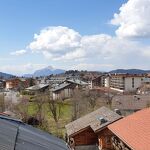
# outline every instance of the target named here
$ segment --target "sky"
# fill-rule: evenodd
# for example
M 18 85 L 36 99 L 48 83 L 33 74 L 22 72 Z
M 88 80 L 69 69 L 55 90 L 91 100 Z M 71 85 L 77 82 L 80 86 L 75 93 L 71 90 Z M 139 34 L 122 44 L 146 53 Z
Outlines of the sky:
M 125 69 L 130 68 L 149 69 L 150 63 L 150 0 L 20 0 L 1 0 L 0 3 L 0 71 L 17 75 L 20 75 L 28 73 L 32 73 L 36 70 L 48 66 L 68 70 L 72 69 L 98 71 L 107 71 L 119 68 L 123 68 Z

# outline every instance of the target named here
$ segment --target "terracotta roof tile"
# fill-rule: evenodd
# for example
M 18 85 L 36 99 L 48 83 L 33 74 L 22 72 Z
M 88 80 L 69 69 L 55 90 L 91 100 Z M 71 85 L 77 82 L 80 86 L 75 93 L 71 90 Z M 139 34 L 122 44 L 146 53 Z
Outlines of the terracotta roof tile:
M 144 109 L 133 114 L 118 121 L 108 126 L 109 129 L 125 143 L 132 149 L 137 150 L 150 150 L 150 108 L 146 108 L 148 109 Z

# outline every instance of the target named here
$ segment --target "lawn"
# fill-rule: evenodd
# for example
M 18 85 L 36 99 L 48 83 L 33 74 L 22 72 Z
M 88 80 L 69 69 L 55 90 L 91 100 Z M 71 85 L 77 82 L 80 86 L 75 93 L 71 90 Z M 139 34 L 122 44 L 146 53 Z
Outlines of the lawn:
M 72 112 L 72 108 L 71 101 L 69 100 L 65 100 L 67 101 L 63 101 L 61 105 L 61 109 L 60 120 L 59 118 L 58 124 L 56 124 L 54 118 L 53 120 L 52 114 L 49 110 L 48 102 L 47 104 L 46 102 L 43 106 L 43 112 L 47 122 L 46 122 L 44 126 L 39 126 L 39 128 L 46 130 L 46 131 L 62 138 L 66 137 L 65 136 L 65 125 L 71 121 Z M 38 109 L 35 102 L 29 102 L 28 107 L 28 115 L 31 116 L 35 116 L 37 112 Z

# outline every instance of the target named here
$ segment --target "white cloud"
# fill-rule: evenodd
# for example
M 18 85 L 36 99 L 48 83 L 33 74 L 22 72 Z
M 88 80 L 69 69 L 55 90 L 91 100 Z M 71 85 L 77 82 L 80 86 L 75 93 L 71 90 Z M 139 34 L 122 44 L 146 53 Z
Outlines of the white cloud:
M 10 73 L 10 74 L 14 73 L 16 75 L 22 75 L 28 73 L 32 73 L 36 70 L 43 68 L 47 66 L 46 64 L 38 64 L 26 63 L 28 64 L 14 65 L 6 65 L 0 66 L 0 71 L 3 72 Z
M 133 50 L 134 47 L 136 52 L 137 48 L 136 43 L 132 41 L 132 42 L 127 40 L 123 40 L 116 37 L 111 37 L 110 35 L 104 34 L 93 35 L 81 36 L 79 33 L 72 29 L 70 29 L 66 27 L 59 26 L 57 27 L 49 27 L 42 30 L 39 35 L 35 33 L 34 40 L 34 41 L 29 44 L 28 48 L 32 50 L 33 54 L 35 52 L 42 53 L 47 59 L 56 61 L 61 60 L 67 61 L 72 60 L 76 61 L 81 60 L 87 59 L 95 57 L 96 58 L 106 59 L 110 59 L 122 54 L 128 53 L 128 52 Z
M 100 64 L 92 63 L 94 64 L 86 63 L 81 63 L 79 64 L 78 64 L 74 66 L 72 66 L 72 69 L 82 70 L 97 71 L 103 71 L 106 70 L 104 71 L 108 70 L 106 71 L 113 69 L 115 66 L 111 64 Z
M 150 37 L 150 0 L 128 0 L 127 3 L 123 4 L 119 10 L 121 11 L 117 14 L 114 14 L 114 18 L 111 20 L 111 24 L 119 26 L 119 27 L 116 31 L 117 36 L 122 37 Z
M 32 56 L 35 52 L 41 54 L 49 61 L 54 63 L 57 67 L 62 66 L 66 69 L 71 69 L 72 67 L 85 69 L 90 70 L 105 70 L 117 68 L 130 67 L 132 61 L 132 66 L 143 66 L 149 64 L 149 60 L 150 56 L 149 52 L 150 50 L 150 46 L 143 45 L 141 42 L 133 40 L 129 38 L 119 38 L 118 36 L 114 37 L 106 34 L 88 35 L 83 36 L 74 30 L 67 27 L 57 26 L 59 27 L 49 27 L 41 30 L 39 34 L 35 34 L 34 39 L 27 47 L 27 49 L 33 51 Z M 24 70 L 23 72 L 27 72 L 27 66 L 23 66 Z M 37 66 L 31 66 L 31 71 L 28 72 L 32 71 L 34 67 L 37 68 Z M 17 72 L 19 72 L 19 68 L 18 70 Z M 14 69 L 15 70 L 16 66 Z
M 73 49 L 79 46 L 80 42 L 80 38 L 81 38 L 79 33 L 67 27 L 57 26 L 59 27 L 48 27 L 42 30 L 41 30 L 39 35 L 37 34 L 34 35 L 34 41 L 30 43 L 29 48 L 34 51 L 43 51 L 43 50 L 52 52 L 54 53 L 66 51 L 68 50 L 69 51 L 72 47 Z
M 21 49 L 23 50 L 18 50 L 14 52 L 12 52 L 9 54 L 19 56 L 24 54 L 27 53 L 27 50 Z

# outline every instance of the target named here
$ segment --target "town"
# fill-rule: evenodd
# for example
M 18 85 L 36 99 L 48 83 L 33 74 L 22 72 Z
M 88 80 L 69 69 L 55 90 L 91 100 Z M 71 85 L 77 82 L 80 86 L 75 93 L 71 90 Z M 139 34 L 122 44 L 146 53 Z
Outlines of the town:
M 150 150 L 150 0 L 0 0 L 0 150 Z
M 119 150 L 124 149 L 129 150 L 134 148 L 135 150 L 140 148 L 143 149 L 143 145 L 139 141 L 140 136 L 147 137 L 144 133 L 149 133 L 149 128 L 150 122 L 149 118 L 150 110 L 150 74 L 147 73 L 143 74 L 115 73 L 106 73 L 99 72 L 70 70 L 63 73 L 54 75 L 35 77 L 21 77 L 11 76 L 8 78 L 1 77 L 0 82 L 1 91 L 0 94 L 0 109 L 1 113 L 0 119 L 4 118 L 8 121 L 17 121 L 15 119 L 50 133 L 66 141 L 71 149 L 82 150 L 114 149 Z M 134 143 L 139 142 L 138 146 Z M 131 139 L 136 136 L 137 138 Z M 131 125 L 128 123 L 131 122 Z

